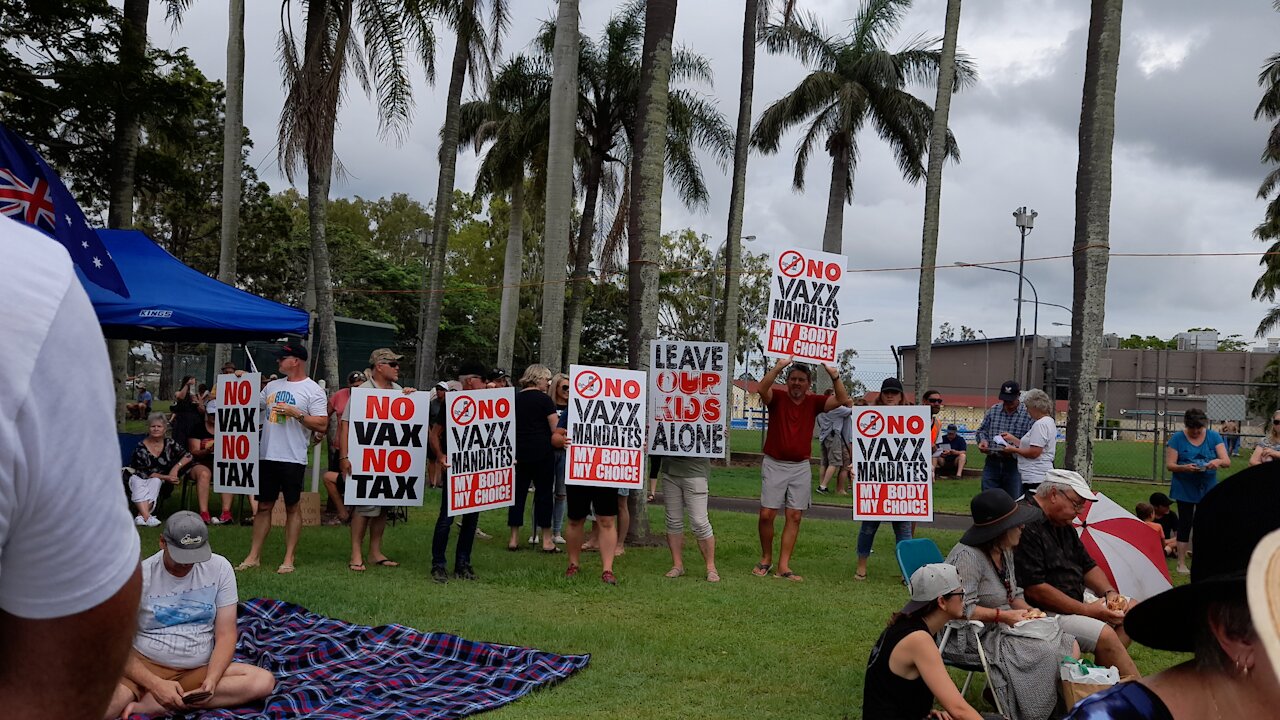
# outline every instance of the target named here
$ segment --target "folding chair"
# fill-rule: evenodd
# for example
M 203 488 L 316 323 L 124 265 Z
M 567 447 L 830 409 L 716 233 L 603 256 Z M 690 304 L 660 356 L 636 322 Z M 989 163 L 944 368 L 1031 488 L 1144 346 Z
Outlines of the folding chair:
M 932 540 L 925 538 L 917 538 L 897 543 L 896 554 L 900 569 L 909 586 L 910 575 L 924 565 L 945 562 L 944 558 L 936 544 Z M 967 673 L 961 692 L 965 696 L 975 672 L 982 672 L 990 676 L 989 667 L 979 633 L 984 623 L 974 620 L 951 621 L 946 625 L 938 645 L 940 653 L 944 652 L 952 633 L 968 629 L 973 633 L 980 661 L 979 665 L 948 661 L 944 654 L 944 664 Z M 998 713 L 1005 715 L 997 693 L 993 688 L 991 695 Z

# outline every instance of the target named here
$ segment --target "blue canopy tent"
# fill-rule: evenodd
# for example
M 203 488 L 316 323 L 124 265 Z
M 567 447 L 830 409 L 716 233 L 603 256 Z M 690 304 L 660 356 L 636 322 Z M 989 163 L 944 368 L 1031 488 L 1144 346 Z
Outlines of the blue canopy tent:
M 241 343 L 251 340 L 271 340 L 287 335 L 306 336 L 308 329 L 308 315 L 304 311 L 265 299 L 223 283 L 185 265 L 138 230 L 98 230 L 98 234 L 118 268 L 129 290 L 130 297 L 125 298 L 90 282 L 77 270 L 107 338 L 170 342 L 208 342 Z

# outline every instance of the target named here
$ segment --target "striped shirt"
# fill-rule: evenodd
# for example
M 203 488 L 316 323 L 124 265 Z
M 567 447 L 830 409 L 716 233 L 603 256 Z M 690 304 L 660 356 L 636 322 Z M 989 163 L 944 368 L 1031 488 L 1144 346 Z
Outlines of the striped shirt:
M 995 437 L 1007 432 L 1019 439 L 1028 433 L 1033 423 L 1024 405 L 1019 403 L 1017 410 L 1013 413 L 1007 413 L 1004 409 L 1003 403 L 997 403 L 988 409 L 976 434 L 978 442 L 986 441 L 990 445 Z

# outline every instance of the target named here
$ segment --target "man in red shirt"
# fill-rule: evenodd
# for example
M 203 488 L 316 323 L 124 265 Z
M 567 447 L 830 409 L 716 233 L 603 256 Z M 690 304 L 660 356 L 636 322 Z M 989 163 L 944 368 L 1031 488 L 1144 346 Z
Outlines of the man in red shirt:
M 834 395 L 828 396 L 811 394 L 812 370 L 808 366 L 781 358 L 759 383 L 759 395 L 770 413 L 762 464 L 762 487 L 758 526 L 762 552 L 761 561 L 751 570 L 754 575 L 764 578 L 773 568 L 773 543 L 777 511 L 785 508 L 785 518 L 776 577 L 800 582 L 802 577 L 792 572 L 789 565 L 803 513 L 811 504 L 812 482 L 810 459 L 815 420 L 818 414 L 829 411 L 850 401 L 836 369 L 822 365 L 833 381 Z M 775 392 L 775 381 L 789 362 L 785 393 Z

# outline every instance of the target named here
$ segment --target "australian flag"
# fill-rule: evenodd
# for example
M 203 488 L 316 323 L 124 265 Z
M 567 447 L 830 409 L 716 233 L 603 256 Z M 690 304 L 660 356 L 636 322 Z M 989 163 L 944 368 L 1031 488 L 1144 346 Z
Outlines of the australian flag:
M 0 213 L 12 219 L 38 229 L 63 245 L 87 280 L 127 298 L 129 294 L 119 270 L 94 230 L 90 228 L 80 208 L 58 176 L 33 148 L 0 124 Z

